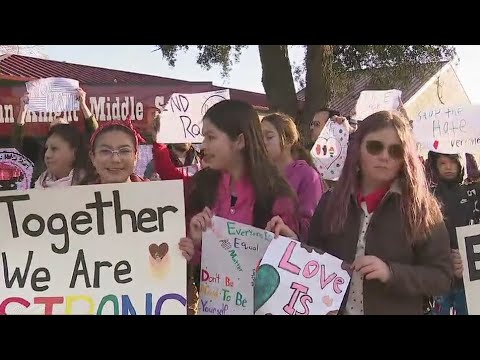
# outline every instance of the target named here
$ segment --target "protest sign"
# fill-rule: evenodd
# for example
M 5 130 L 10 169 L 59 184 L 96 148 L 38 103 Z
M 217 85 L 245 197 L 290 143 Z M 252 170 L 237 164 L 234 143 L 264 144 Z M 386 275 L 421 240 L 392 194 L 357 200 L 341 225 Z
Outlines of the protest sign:
M 200 143 L 203 141 L 202 130 L 202 121 L 203 117 L 209 108 L 219 102 L 230 98 L 230 93 L 228 89 L 223 90 L 190 94 L 183 94 L 173 93 L 162 112 L 161 119 L 161 126 L 160 131 L 157 137 L 157 142 L 162 143 Z
M 79 102 L 77 98 L 77 91 L 79 87 L 79 81 L 70 79 L 51 77 L 31 81 L 26 83 L 26 87 L 29 97 L 28 110 L 32 112 L 56 112 L 75 111 L 79 110 Z
M 212 220 L 213 226 L 203 234 L 202 247 L 201 280 L 200 289 L 199 314 L 210 315 L 254 315 L 254 296 L 253 292 L 256 269 L 269 243 L 273 237 L 272 233 L 257 228 L 214 216 Z
M 258 270 L 255 282 L 255 315 L 333 315 L 338 313 L 350 281 L 349 266 L 341 260 L 331 255 L 305 245 L 297 241 L 283 237 L 279 237 L 271 242 L 265 253 Z
M 137 164 L 136 163 L 135 174 L 136 174 L 143 177 L 148 164 L 152 161 L 153 158 L 152 145 L 145 145 L 143 144 L 139 146 Z
M 468 311 L 468 315 L 480 315 L 480 224 L 461 227 L 456 228 L 459 249 L 463 265 L 463 281 L 464 285 Z
M 480 127 L 478 123 L 480 118 L 480 105 L 466 105 L 464 106 L 448 106 L 435 108 L 425 111 L 421 111 L 413 121 L 413 131 L 415 139 L 422 149 L 447 154 L 470 153 L 478 153 L 480 149 Z
M 378 90 L 365 90 L 361 92 L 356 104 L 354 118 L 360 121 L 364 120 L 368 116 L 379 111 L 388 110 L 397 110 L 400 106 L 401 102 L 401 98 L 402 92 L 399 90 L 393 89 L 391 90 L 386 90 L 382 91 Z
M 340 176 L 344 165 L 348 147 L 349 133 L 345 124 L 339 124 L 331 120 L 328 120 L 311 150 L 311 153 L 315 166 L 323 179 L 336 181 Z
M 9 191 L 0 193 L 0 226 L 2 233 L 0 254 L 3 272 L 0 276 L 0 314 L 59 314 L 136 315 L 186 314 L 186 262 L 178 246 L 179 241 L 185 234 L 183 185 L 181 181 L 75 186 L 69 188 L 43 190 Z
M 33 162 L 14 148 L 0 148 L 0 191 L 13 190 L 25 190 L 30 188 L 31 180 L 34 166 Z

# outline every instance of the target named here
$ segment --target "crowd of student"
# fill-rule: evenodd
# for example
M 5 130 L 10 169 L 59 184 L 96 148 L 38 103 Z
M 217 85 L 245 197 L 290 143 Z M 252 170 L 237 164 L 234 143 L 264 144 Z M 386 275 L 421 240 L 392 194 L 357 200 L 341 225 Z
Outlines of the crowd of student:
M 59 117 L 52 122 L 41 156 L 29 155 L 36 163 L 31 188 L 44 189 L 80 185 L 136 182 L 179 179 L 184 180 L 187 235 L 179 241 L 179 246 L 188 263 L 188 314 L 194 314 L 197 308 L 202 234 L 210 225 L 213 214 L 224 218 L 271 231 L 319 248 L 352 264 L 352 279 L 341 309 L 340 314 L 449 314 L 452 310 L 458 314 L 467 314 L 462 277 L 462 264 L 458 249 L 455 227 L 480 222 L 480 216 L 476 206 L 476 194 L 472 196 L 479 174 L 473 156 L 448 155 L 431 152 L 425 161 L 419 157 L 409 122 L 404 113 L 382 111 L 371 115 L 358 123 L 326 108 L 316 114 L 311 125 L 311 140 L 315 141 L 328 120 L 344 123 L 351 133 L 345 165 L 338 182 L 327 182 L 322 179 L 312 161 L 309 151 L 303 146 L 294 120 L 285 114 L 275 113 L 260 119 L 253 107 L 241 101 L 225 100 L 211 107 L 203 118 L 203 142 L 199 152 L 190 144 L 153 144 L 153 162 L 147 166 L 146 174 L 134 174 L 139 145 L 145 141 L 128 119 L 105 122 L 100 126 L 86 104 L 86 93 L 79 88 L 78 97 L 86 122 L 87 133 L 83 134 Z M 25 153 L 23 131 L 29 96 L 25 93 L 12 137 L 13 146 Z M 161 115 L 157 115 L 152 128 L 153 140 L 161 130 Z M 200 170 L 192 176 L 181 167 L 196 165 Z M 470 162 L 469 171 L 465 169 L 464 160 Z

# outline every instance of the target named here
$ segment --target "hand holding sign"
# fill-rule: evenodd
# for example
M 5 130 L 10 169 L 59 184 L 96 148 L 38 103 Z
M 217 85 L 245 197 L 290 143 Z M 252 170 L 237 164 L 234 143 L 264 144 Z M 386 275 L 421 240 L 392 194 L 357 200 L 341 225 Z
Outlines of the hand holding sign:
M 202 233 L 212 226 L 212 222 L 213 212 L 207 207 L 205 207 L 204 210 L 193 217 L 190 222 L 190 236 L 193 241 L 198 247 L 201 243 L 202 237 Z
M 359 272 L 361 276 L 364 276 L 366 280 L 371 280 L 376 279 L 384 283 L 386 283 L 391 277 L 391 272 L 389 266 L 382 260 L 375 256 L 360 256 L 355 259 L 351 266 L 351 269 Z
M 294 231 L 289 228 L 284 222 L 282 218 L 279 216 L 275 216 L 268 222 L 266 226 L 266 230 L 274 233 L 276 239 L 280 236 L 280 235 L 286 237 L 291 238 L 295 240 L 298 240 L 298 238 Z
M 187 261 L 190 261 L 193 257 L 195 253 L 193 241 L 189 238 L 181 238 L 179 244 L 179 248 Z
M 454 273 L 456 277 L 461 279 L 463 276 L 463 263 L 458 249 L 451 249 L 451 257 L 453 265 Z

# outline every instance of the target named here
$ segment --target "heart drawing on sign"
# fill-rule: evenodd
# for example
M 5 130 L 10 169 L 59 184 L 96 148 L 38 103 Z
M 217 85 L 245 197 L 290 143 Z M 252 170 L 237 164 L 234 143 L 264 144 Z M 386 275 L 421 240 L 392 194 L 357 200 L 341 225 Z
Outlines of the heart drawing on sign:
M 280 283 L 280 276 L 276 268 L 271 265 L 267 264 L 262 264 L 258 269 L 256 276 L 254 288 L 254 313 L 266 303 L 270 299 L 277 289 Z
M 328 295 L 322 297 L 322 302 L 328 307 L 332 306 L 333 301 L 332 297 L 331 299 Z
M 319 137 L 317 140 L 316 149 L 316 154 L 317 152 L 319 162 L 328 170 L 336 161 L 340 156 L 342 152 L 342 144 L 336 138 L 332 137 L 328 138 Z
M 155 244 L 151 244 L 149 247 L 149 252 L 151 256 L 156 262 L 160 262 L 166 255 L 167 254 L 169 249 L 168 244 L 164 243 L 163 243 L 159 245 Z
M 434 149 L 437 150 L 439 145 L 439 141 L 437 140 L 435 140 L 433 144 Z

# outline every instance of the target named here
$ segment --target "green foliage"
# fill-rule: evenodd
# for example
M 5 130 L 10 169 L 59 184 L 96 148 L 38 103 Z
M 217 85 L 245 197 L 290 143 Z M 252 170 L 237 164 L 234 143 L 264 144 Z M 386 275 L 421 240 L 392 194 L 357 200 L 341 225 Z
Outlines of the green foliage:
M 333 76 L 333 94 L 340 96 L 349 90 L 352 84 L 367 72 L 371 77 L 370 84 L 378 88 L 388 88 L 394 86 L 403 86 L 409 82 L 413 76 L 422 77 L 431 69 L 430 64 L 450 60 L 455 56 L 455 47 L 448 45 L 335 45 L 334 48 L 332 72 Z M 242 50 L 248 45 L 196 45 L 198 51 L 197 62 L 203 69 L 210 70 L 214 64 L 222 68 L 222 76 L 227 77 L 234 63 L 239 61 Z M 170 66 L 174 66 L 179 50 L 187 51 L 190 47 L 186 45 L 157 45 L 157 50 L 161 51 Z M 295 81 L 300 89 L 305 86 L 305 73 L 311 69 L 306 69 L 305 59 L 301 64 L 292 63 L 292 70 Z M 303 47 L 306 52 L 308 45 L 295 45 Z
M 197 62 L 203 69 L 210 70 L 214 64 L 221 67 L 222 71 L 222 76 L 227 77 L 234 62 L 238 62 L 242 51 L 248 45 L 196 45 L 198 51 L 197 58 Z M 180 50 L 187 51 L 191 47 L 188 45 L 157 45 L 157 50 L 161 51 L 163 56 L 168 62 L 170 66 L 175 66 L 177 55 Z

